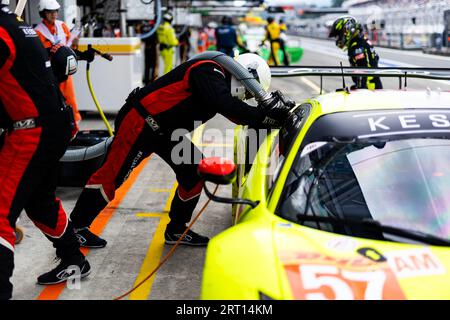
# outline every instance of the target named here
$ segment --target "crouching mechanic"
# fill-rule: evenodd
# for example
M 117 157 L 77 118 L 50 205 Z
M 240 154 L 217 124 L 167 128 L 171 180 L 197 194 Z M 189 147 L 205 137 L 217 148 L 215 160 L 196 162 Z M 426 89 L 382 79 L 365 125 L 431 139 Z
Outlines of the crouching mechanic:
M 79 249 L 79 244 L 59 199 L 55 196 L 58 162 L 64 153 L 71 138 L 71 110 L 65 106 L 51 70 L 47 53 L 32 28 L 24 23 L 4 5 L 0 3 L 0 127 L 5 128 L 6 132 L 0 151 L 0 299 L 10 299 L 12 295 L 12 285 L 10 281 L 14 266 L 15 223 L 23 209 L 34 223 L 53 243 L 57 255 L 61 260 L 59 265 L 53 270 L 39 277 L 38 284 L 51 284 L 65 281 L 71 274 L 65 271 L 68 267 L 77 266 L 82 277 L 88 275 L 90 271 L 89 264 Z
M 195 121 L 206 122 L 218 113 L 237 123 L 266 128 L 279 127 L 289 115 L 289 109 L 280 95 L 272 93 L 264 104 L 266 109 L 251 106 L 233 96 L 231 92 L 244 98 L 245 93 L 244 86 L 221 65 L 211 60 L 201 60 L 194 57 L 152 83 L 131 93 L 126 102 L 119 112 L 115 121 L 115 129 L 116 135 L 109 149 L 104 163 L 100 169 L 93 174 L 81 194 L 71 215 L 77 236 L 82 246 L 91 247 L 105 247 L 106 241 L 91 233 L 88 228 L 100 212 L 115 197 L 115 191 L 127 178 L 133 169 L 144 159 L 154 153 L 158 154 L 174 170 L 179 185 L 171 205 L 169 215 L 170 221 L 165 230 L 165 244 L 175 244 L 185 229 L 199 200 L 203 185 L 202 181 L 197 174 L 197 165 L 193 159 L 188 163 L 178 164 L 172 157 L 172 151 L 179 141 L 172 141 L 172 132 L 178 129 L 193 130 Z M 271 76 L 269 66 L 262 58 L 254 54 L 244 54 L 230 61 L 250 69 L 265 90 L 269 88 Z M 202 246 L 207 244 L 209 239 L 190 230 L 180 244 Z M 191 142 L 190 149 L 193 153 L 201 156 L 201 152 Z
M 345 16 L 337 19 L 333 24 L 328 37 L 336 39 L 336 46 L 342 49 L 347 50 L 349 59 L 350 65 L 354 67 L 371 68 L 377 68 L 378 66 L 379 57 L 370 41 L 363 34 L 361 25 L 352 16 Z M 380 77 L 352 77 L 355 84 L 351 89 L 383 89 Z

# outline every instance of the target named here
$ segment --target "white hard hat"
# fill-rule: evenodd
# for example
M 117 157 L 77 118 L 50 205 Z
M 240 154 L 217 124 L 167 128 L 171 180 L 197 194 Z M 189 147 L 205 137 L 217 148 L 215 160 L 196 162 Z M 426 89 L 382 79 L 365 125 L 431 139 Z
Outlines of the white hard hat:
M 40 12 L 46 10 L 59 10 L 60 8 L 60 7 L 59 3 L 55 0 L 40 0 L 39 4 L 38 5 L 38 11 Z
M 10 1 L 8 0 L 1 0 L 0 4 L 7 5 L 11 4 L 10 3 Z
M 250 53 L 246 53 L 236 57 L 235 60 L 247 69 L 256 79 L 261 84 L 262 88 L 266 91 L 269 89 L 271 81 L 271 73 L 270 68 L 266 61 L 263 58 L 256 54 Z M 232 96 L 236 97 L 242 100 L 246 99 L 246 89 L 242 82 L 238 80 L 232 75 L 231 84 L 231 92 Z

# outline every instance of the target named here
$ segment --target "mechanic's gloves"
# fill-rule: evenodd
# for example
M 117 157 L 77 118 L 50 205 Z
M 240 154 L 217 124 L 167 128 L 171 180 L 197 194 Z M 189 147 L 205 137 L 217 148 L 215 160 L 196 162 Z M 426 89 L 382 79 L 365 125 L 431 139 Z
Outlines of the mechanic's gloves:
M 261 107 L 265 114 L 265 118 L 262 122 L 262 124 L 271 128 L 281 128 L 289 117 L 290 115 L 290 110 L 295 106 L 295 102 L 291 100 L 285 98 L 280 91 L 276 91 L 271 93 L 271 97 L 258 105 Z
M 77 49 L 77 60 L 83 60 L 88 62 L 89 63 L 93 62 L 95 58 L 95 53 L 93 50 L 79 51 Z

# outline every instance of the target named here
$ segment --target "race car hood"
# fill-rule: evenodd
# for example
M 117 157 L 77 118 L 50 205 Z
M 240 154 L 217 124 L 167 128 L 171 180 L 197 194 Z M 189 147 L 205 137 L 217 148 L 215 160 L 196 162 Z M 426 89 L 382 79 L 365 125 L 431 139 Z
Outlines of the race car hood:
M 280 264 L 278 270 L 283 293 L 283 299 L 308 299 L 315 300 L 322 299 L 367 300 L 438 299 L 450 299 L 450 293 L 448 289 L 450 282 L 450 248 L 406 244 L 350 237 L 322 231 L 289 223 L 276 222 L 273 229 L 276 255 Z

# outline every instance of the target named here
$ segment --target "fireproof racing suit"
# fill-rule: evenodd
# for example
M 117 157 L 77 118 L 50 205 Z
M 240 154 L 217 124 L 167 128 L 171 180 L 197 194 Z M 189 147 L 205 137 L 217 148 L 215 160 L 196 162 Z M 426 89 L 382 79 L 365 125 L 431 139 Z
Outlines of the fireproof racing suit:
M 115 196 L 115 191 L 123 183 L 134 168 L 144 159 L 154 153 L 158 154 L 174 171 L 179 185 L 169 213 L 170 221 L 168 228 L 180 230 L 189 222 L 202 191 L 203 183 L 197 174 L 197 166 L 202 157 L 201 151 L 187 139 L 182 141 L 189 147 L 184 147 L 182 156 L 179 151 L 180 142 L 175 138 L 177 129 L 184 129 L 185 133 L 193 130 L 195 121 L 206 122 L 218 113 L 238 123 L 247 124 L 257 127 L 263 122 L 266 114 L 258 108 L 252 107 L 230 95 L 230 75 L 218 64 L 210 60 L 194 60 L 187 61 L 154 82 L 131 94 L 126 103 L 119 112 L 115 122 L 116 136 L 108 151 L 104 164 L 90 179 L 84 189 L 71 215 L 71 219 L 75 228 L 88 227 L 99 213 Z M 184 154 L 184 150 L 189 150 L 191 154 Z
M 10 299 L 12 294 L 12 285 L 9 280 L 12 275 L 14 265 L 13 260 L 15 237 L 15 223 L 23 208 L 34 223 L 53 243 L 60 258 L 80 253 L 78 243 L 59 199 L 55 197 L 57 179 L 58 161 L 64 153 L 71 138 L 70 109 L 66 109 L 54 80 L 47 54 L 33 29 L 24 23 L 4 5 L 0 6 L 0 124 L 7 129 L 0 152 L 0 299 Z
M 373 68 L 377 68 L 378 66 L 379 57 L 370 41 L 364 37 L 364 35 L 360 34 L 350 41 L 348 50 L 348 54 L 350 65 L 354 67 Z M 382 89 L 382 85 L 381 81 L 379 77 L 353 77 L 353 81 L 355 82 L 355 87 L 361 89 Z

